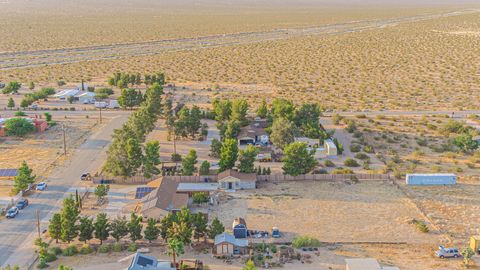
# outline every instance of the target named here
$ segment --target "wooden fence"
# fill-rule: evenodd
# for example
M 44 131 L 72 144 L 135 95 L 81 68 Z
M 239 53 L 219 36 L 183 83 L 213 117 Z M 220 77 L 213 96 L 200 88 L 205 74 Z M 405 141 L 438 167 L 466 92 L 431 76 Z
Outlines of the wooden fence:
M 390 180 L 390 176 L 387 174 L 310 174 L 295 176 L 284 175 L 278 174 L 273 175 L 257 175 L 257 181 L 262 182 L 276 182 L 299 181 L 340 181 L 355 180 L 368 181 L 366 180 L 381 181 Z
M 92 176 L 92 179 L 93 183 L 98 184 L 114 184 L 112 183 L 119 184 L 145 184 L 158 178 L 159 177 L 153 177 L 147 178 L 143 176 L 120 177 L 111 176 L 102 175 L 98 176 Z

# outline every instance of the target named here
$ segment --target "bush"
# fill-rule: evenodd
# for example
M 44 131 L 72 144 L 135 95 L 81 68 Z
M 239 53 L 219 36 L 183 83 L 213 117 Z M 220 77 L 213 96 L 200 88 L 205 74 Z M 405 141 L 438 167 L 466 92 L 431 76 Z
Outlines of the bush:
M 51 253 L 57 255 L 63 254 L 62 253 L 62 249 L 59 247 L 52 247 L 50 250 Z
M 181 162 L 182 160 L 182 158 L 180 154 L 176 153 L 172 153 L 171 158 L 172 162 Z
M 292 246 L 296 248 L 309 247 L 318 247 L 322 244 L 321 243 L 319 240 L 309 236 L 297 236 L 299 237 L 295 237 L 292 242 Z
M 112 251 L 117 252 L 121 252 L 123 250 L 123 246 L 119 243 L 115 243 L 112 248 Z
M 428 227 L 423 220 L 418 220 L 414 219 L 410 222 L 415 225 L 420 232 L 427 233 L 429 232 L 429 228 Z
M 363 151 L 367 153 L 374 153 L 374 150 L 372 146 L 366 145 L 368 146 L 364 146 Z
M 325 160 L 324 165 L 327 167 L 335 167 L 335 164 L 330 160 Z
M 332 174 L 354 174 L 354 173 L 351 169 L 345 168 L 340 168 L 342 167 L 338 168 L 333 171 L 332 170 Z
M 78 250 L 76 246 L 75 245 L 71 245 L 69 246 L 65 249 L 63 250 L 62 255 L 65 256 L 72 256 L 77 254 L 78 252 Z
M 21 116 L 26 116 L 27 114 L 25 112 L 21 111 L 18 111 L 14 113 L 14 116 L 23 117 Z
M 93 249 L 89 246 L 91 245 L 85 244 L 80 248 L 80 254 L 87 255 L 85 254 L 89 254 L 93 252 Z
M 45 261 L 46 263 L 55 261 L 56 259 L 57 261 L 57 256 L 54 254 L 49 252 L 47 253 L 46 253 L 45 257 Z
M 207 194 L 203 193 L 195 193 L 193 196 L 193 202 L 196 204 L 207 203 L 209 200 L 209 196 Z
M 359 164 L 355 159 L 349 158 L 344 161 L 344 165 L 348 167 L 359 167 Z
M 350 146 L 350 151 L 356 153 L 356 152 L 360 152 L 361 150 L 361 146 L 357 144 L 353 144 L 351 145 Z
M 49 265 L 47 264 L 45 260 L 40 260 L 38 265 L 37 266 L 38 269 L 44 269 L 48 267 Z
M 367 154 L 363 153 L 357 153 L 355 156 L 356 159 L 365 160 L 369 160 L 370 158 Z
M 99 253 L 106 253 L 110 252 L 111 248 L 111 246 L 107 244 L 103 244 L 105 245 L 101 245 L 98 250 Z
M 135 243 L 130 243 L 128 246 L 127 250 L 130 252 L 136 252 L 138 248 L 137 244 Z

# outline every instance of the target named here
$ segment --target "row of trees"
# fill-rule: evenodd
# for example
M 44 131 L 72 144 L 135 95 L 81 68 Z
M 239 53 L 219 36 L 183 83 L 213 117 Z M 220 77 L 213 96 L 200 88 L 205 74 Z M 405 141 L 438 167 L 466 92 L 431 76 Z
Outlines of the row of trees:
M 213 106 L 213 111 L 217 125 L 220 135 L 222 141 L 225 139 L 231 139 L 236 138 L 240 131 L 241 127 L 245 126 L 249 124 L 247 117 L 249 106 L 247 101 L 243 99 L 237 99 L 232 101 L 228 100 L 223 100 L 215 99 L 212 104 Z
M 143 147 L 142 144 L 145 140 L 146 135 L 152 131 L 158 118 L 162 112 L 161 96 L 163 95 L 163 87 L 156 83 L 147 89 L 144 100 L 138 110 L 133 113 L 127 122 L 121 128 L 114 131 L 112 141 L 107 152 L 107 160 L 103 168 L 107 172 L 115 176 L 122 176 L 126 177 L 135 175 L 141 170 L 146 178 L 152 175 L 157 175 L 159 171 L 156 165 L 160 164 L 159 151 L 159 145 L 158 141 L 147 142 Z
M 37 92 L 25 94 L 24 98 L 21 100 L 20 107 L 25 108 L 29 106 L 34 102 L 38 100 L 44 99 L 51 95 L 55 94 L 55 90 L 52 88 L 43 88 Z
M 163 73 L 151 74 L 146 74 L 142 76 L 140 73 L 133 74 L 117 72 L 113 76 L 109 77 L 107 81 L 110 86 L 115 86 L 121 89 L 127 88 L 129 84 L 133 87 L 135 85 L 139 86 L 143 83 L 148 86 L 156 83 L 162 86 L 165 84 L 165 76 Z

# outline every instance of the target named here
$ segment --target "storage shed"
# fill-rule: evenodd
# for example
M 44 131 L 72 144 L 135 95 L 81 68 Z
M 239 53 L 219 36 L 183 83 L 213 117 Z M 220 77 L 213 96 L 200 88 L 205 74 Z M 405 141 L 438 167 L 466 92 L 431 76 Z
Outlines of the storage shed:
M 220 189 L 228 190 L 245 189 L 256 189 L 256 183 L 257 177 L 256 173 L 243 173 L 230 169 L 218 174 L 218 185 Z
M 225 232 L 220 234 L 215 237 L 215 240 L 213 252 L 216 255 L 231 255 L 238 254 L 238 255 L 247 253 L 248 245 L 248 240 L 244 239 L 237 239 L 232 235 Z
M 247 238 L 247 227 L 246 223 L 244 219 L 239 217 L 234 220 L 232 226 L 232 230 L 235 237 L 236 238 Z
M 455 185 L 456 183 L 456 175 L 454 174 L 407 174 L 406 177 L 406 184 L 409 185 Z
M 480 236 L 471 236 L 470 239 L 470 248 L 477 253 L 480 249 Z

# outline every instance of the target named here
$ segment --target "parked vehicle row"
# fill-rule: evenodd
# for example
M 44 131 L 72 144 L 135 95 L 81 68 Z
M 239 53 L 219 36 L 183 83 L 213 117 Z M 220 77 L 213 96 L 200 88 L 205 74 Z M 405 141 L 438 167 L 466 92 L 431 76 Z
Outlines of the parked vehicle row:
M 10 208 L 5 215 L 7 219 L 10 218 L 14 218 L 19 214 L 19 210 L 21 210 L 28 206 L 29 203 L 27 199 L 20 199 L 15 206 Z

